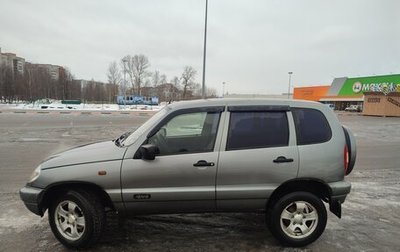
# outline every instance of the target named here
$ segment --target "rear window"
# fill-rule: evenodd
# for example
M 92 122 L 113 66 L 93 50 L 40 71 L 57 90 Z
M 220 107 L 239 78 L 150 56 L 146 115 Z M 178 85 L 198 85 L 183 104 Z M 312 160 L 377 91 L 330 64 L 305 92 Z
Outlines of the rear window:
M 292 112 L 296 129 L 297 145 L 304 145 L 320 143 L 326 142 L 330 140 L 332 136 L 331 128 L 323 113 L 318 110 L 314 109 L 302 108 L 292 108 L 291 110 Z
M 229 130 L 226 150 L 232 150 L 270 147 L 283 146 L 287 146 L 289 138 L 289 130 L 286 112 L 271 112 L 262 111 L 258 112 L 231 112 Z

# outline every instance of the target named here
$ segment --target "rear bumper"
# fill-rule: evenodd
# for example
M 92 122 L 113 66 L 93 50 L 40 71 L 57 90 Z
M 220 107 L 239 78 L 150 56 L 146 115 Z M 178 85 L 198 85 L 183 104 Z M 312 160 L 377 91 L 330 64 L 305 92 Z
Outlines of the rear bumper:
M 24 203 L 27 208 L 36 215 L 43 216 L 43 210 L 41 206 L 41 201 L 43 194 L 44 190 L 42 189 L 28 186 L 24 186 L 20 191 L 20 197 L 21 199 Z
M 340 181 L 338 182 L 328 183 L 329 188 L 330 186 L 331 192 L 331 200 L 337 201 L 341 203 L 344 203 L 346 196 L 350 193 L 351 189 L 351 183 L 346 181 Z
M 341 205 L 345 200 L 348 194 L 350 193 L 351 189 L 351 185 L 349 182 L 345 181 L 340 181 L 338 182 L 328 183 L 329 188 L 330 187 L 331 191 L 331 195 L 329 200 L 330 210 L 333 213 L 338 217 L 341 218 Z

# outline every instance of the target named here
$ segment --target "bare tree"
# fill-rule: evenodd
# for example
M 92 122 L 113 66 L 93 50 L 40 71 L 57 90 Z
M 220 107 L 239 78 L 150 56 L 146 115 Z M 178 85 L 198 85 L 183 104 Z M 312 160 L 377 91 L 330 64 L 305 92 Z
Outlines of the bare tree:
M 173 85 L 179 89 L 180 85 L 180 81 L 179 77 L 175 76 L 169 81 L 173 84 Z
M 153 87 L 155 87 L 161 84 L 160 79 L 160 72 L 157 70 L 155 70 L 153 74 L 152 72 L 151 80 Z
M 6 87 L 6 81 L 8 73 L 8 69 L 5 64 L 0 64 L 0 101 L 4 101 L 5 102 L 7 98 Z
M 206 88 L 206 97 L 209 98 L 213 98 L 217 97 L 217 90 L 214 88 L 208 87 L 210 88 Z
M 60 67 L 58 70 L 58 78 L 56 79 L 51 75 L 50 71 L 39 64 L 34 64 L 26 62 L 24 66 L 24 73 L 14 72 L 11 67 L 4 64 L 0 65 L 0 99 L 2 99 L 9 102 L 21 100 L 26 101 L 34 101 L 38 99 L 48 98 L 57 99 L 79 99 L 81 96 L 81 90 L 80 83 L 75 81 L 73 76 L 67 67 Z
M 194 83 L 191 88 L 192 92 L 191 91 L 192 98 L 200 98 L 202 95 L 202 87 L 200 83 Z
M 143 84 L 144 82 L 143 86 L 146 87 L 151 87 L 151 80 L 148 78 L 144 79 L 144 80 Z
M 58 98 L 67 99 L 72 99 L 73 95 L 72 92 L 74 88 L 73 87 L 73 76 L 70 71 L 67 67 L 61 67 L 59 73 L 59 77 L 57 81 L 55 81 L 55 95 L 58 100 Z
M 14 100 L 15 94 L 15 82 L 13 74 L 11 67 L 5 65 L 1 65 L 0 70 L 0 94 L 3 98 L 5 102 L 11 102 Z
M 112 85 L 119 85 L 121 82 L 122 78 L 121 71 L 120 71 L 116 62 L 117 61 L 114 61 L 109 64 L 109 66 L 107 72 L 108 83 Z
M 188 89 L 190 89 L 194 84 L 195 77 L 197 73 L 197 72 L 193 67 L 189 66 L 185 66 L 181 77 L 183 88 L 183 94 L 182 98 L 185 100 Z
M 126 60 L 127 72 L 130 78 L 132 86 L 132 88 L 137 90 L 137 94 L 141 96 L 141 87 L 144 82 L 144 79 L 149 76 L 149 73 L 147 69 L 149 68 L 150 64 L 148 58 L 144 55 L 141 54 L 137 55 L 132 56 L 128 55 L 123 58 Z
M 164 74 L 163 73 L 160 77 L 160 84 L 164 84 L 167 83 L 167 76 Z
M 119 89 L 119 94 L 125 96 L 127 91 L 129 90 L 128 85 L 128 80 L 126 80 L 126 76 L 128 72 L 128 63 L 130 60 L 131 56 L 130 55 L 126 55 L 128 56 L 123 57 L 120 62 L 121 69 L 123 76 L 123 80 L 122 78 L 121 83 Z M 132 75 L 128 74 L 132 87 L 132 91 L 134 94 L 134 82 L 132 78 L 129 77 Z
M 118 92 L 118 86 L 113 84 L 104 84 L 104 86 L 106 97 L 107 102 L 111 103 L 116 101 L 116 96 Z
M 122 77 L 120 69 L 119 69 L 116 61 L 112 61 L 114 62 L 111 62 L 108 68 L 107 76 L 109 85 L 111 85 L 106 88 L 108 95 L 108 101 L 111 102 L 117 94 L 118 88 L 122 81 Z M 122 89 L 126 88 L 125 87 L 125 86 L 121 88 Z

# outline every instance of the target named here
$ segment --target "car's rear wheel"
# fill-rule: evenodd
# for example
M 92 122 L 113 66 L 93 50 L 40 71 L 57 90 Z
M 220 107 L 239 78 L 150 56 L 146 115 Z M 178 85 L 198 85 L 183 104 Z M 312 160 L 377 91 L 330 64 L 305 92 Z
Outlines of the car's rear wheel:
M 105 214 L 104 207 L 99 199 L 95 194 L 81 190 L 75 191 L 68 191 L 53 201 L 49 209 L 49 222 L 52 230 L 56 238 L 65 246 L 71 248 L 82 248 L 90 246 L 97 242 L 103 232 L 105 225 Z
M 279 199 L 272 207 L 269 212 L 268 220 L 267 222 L 272 233 L 283 244 L 295 247 L 301 247 L 311 243 L 317 239 L 323 232 L 326 226 L 327 218 L 327 214 L 326 209 L 323 203 L 319 198 L 312 194 L 307 192 L 294 192 L 286 195 Z

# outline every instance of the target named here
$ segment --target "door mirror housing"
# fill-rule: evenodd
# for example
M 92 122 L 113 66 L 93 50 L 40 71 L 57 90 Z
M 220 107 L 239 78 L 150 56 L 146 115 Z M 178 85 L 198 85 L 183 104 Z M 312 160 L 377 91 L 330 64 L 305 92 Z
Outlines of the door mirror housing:
M 138 151 L 140 155 L 140 158 L 144 160 L 154 160 L 156 155 L 160 153 L 160 151 L 158 147 L 152 144 L 147 144 L 140 146 Z

